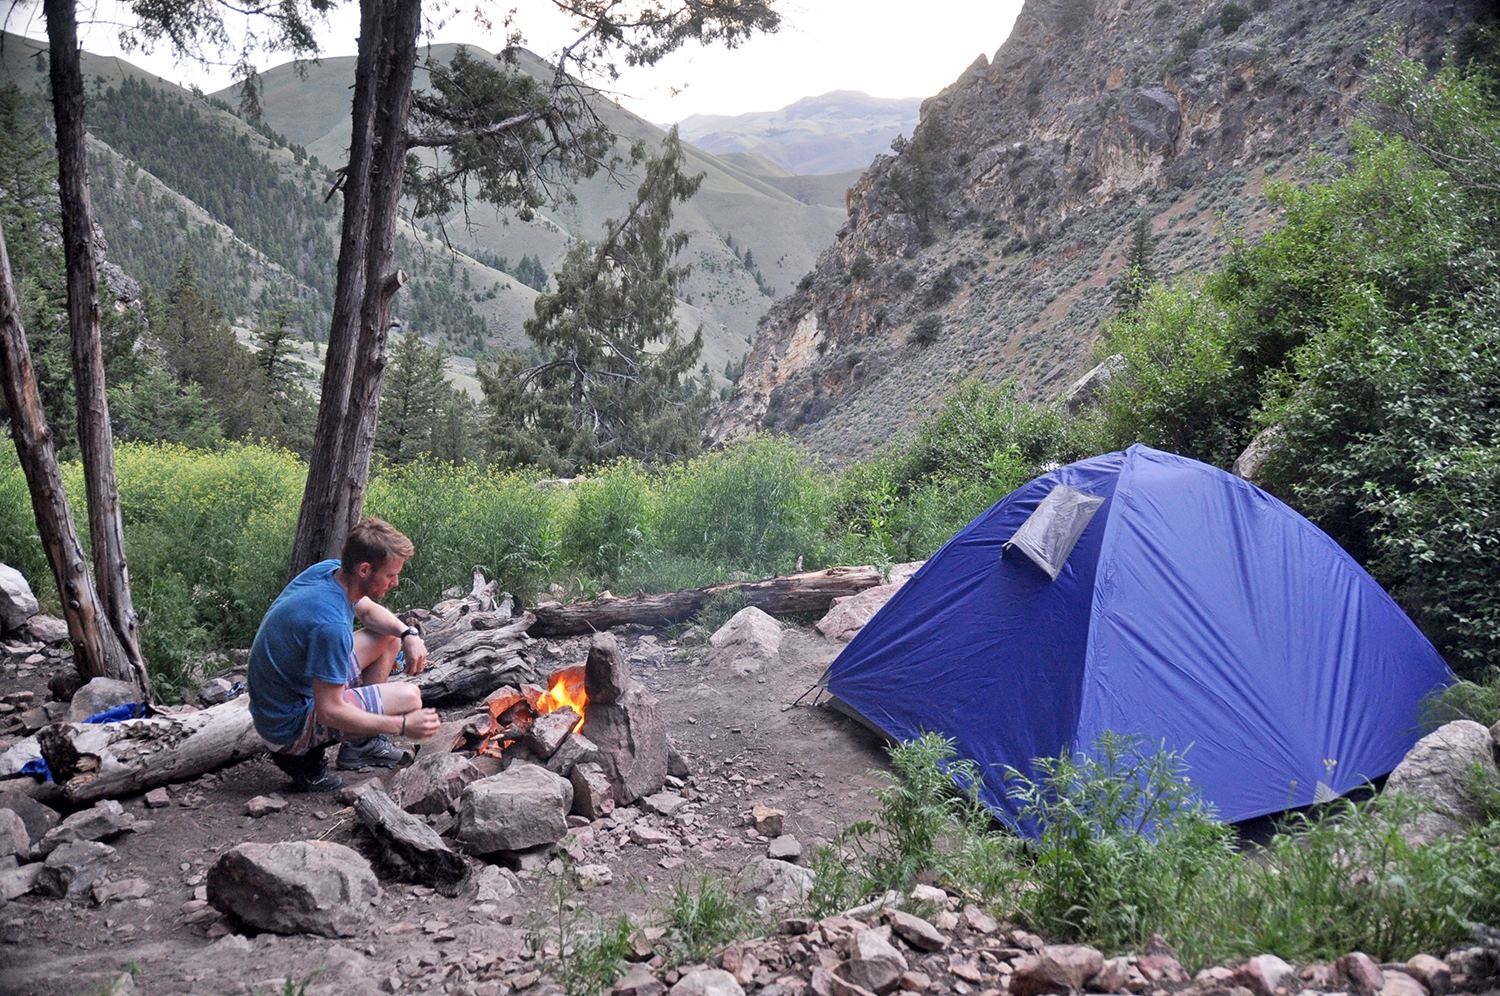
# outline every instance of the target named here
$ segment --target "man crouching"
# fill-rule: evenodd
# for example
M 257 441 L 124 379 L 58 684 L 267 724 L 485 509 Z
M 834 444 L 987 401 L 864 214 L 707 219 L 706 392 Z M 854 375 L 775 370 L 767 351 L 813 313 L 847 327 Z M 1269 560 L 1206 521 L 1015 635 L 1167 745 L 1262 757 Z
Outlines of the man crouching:
M 436 732 L 440 724 L 436 710 L 422 708 L 420 689 L 413 684 L 388 681 L 399 652 L 404 651 L 408 674 L 415 676 L 425 668 L 427 652 L 419 632 L 377 602 L 398 585 L 400 572 L 415 550 L 410 539 L 379 518 L 367 517 L 350 530 L 339 560 L 323 560 L 298 574 L 271 605 L 259 628 L 250 653 L 248 671 L 249 706 L 257 732 L 273 747 L 272 761 L 293 780 L 289 790 L 308 792 L 333 791 L 343 782 L 327 770 L 324 754 L 328 744 L 342 740 L 337 763 L 343 769 L 396 766 L 403 754 L 389 739 L 390 733 L 424 740 Z M 352 629 L 356 616 L 363 627 L 357 632 Z

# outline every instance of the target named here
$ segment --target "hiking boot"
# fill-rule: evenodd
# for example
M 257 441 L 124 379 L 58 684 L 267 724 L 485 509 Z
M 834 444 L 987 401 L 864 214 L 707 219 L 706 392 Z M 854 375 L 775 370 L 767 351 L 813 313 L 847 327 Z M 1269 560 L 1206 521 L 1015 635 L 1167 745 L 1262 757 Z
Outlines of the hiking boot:
M 357 741 L 347 741 L 340 748 L 337 759 L 337 768 L 344 770 L 361 770 L 374 767 L 389 768 L 397 766 L 404 757 L 404 752 L 393 744 L 389 738 L 384 735 L 376 735 Z
M 325 758 L 325 748 L 317 747 L 303 755 L 289 755 L 274 753 L 270 755 L 272 762 L 292 780 L 285 791 L 299 793 L 323 793 L 335 791 L 344 785 L 342 779 L 328 769 Z

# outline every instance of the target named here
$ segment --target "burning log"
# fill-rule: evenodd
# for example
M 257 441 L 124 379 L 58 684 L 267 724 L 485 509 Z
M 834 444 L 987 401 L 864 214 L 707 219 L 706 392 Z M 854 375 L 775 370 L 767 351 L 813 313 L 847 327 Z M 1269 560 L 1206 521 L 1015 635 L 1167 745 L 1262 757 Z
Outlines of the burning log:
M 385 854 L 402 879 L 430 886 L 445 896 L 458 896 L 469 879 L 469 868 L 463 857 L 450 849 L 434 829 L 418 818 L 403 810 L 383 791 L 372 786 L 361 791 L 355 799 L 353 807 L 360 821 L 385 850 Z
M 435 649 L 429 644 L 429 665 L 414 681 L 422 692 L 424 705 L 436 707 L 451 706 L 479 700 L 504 684 L 517 684 L 535 677 L 535 669 L 520 651 L 531 642 L 526 631 L 535 621 L 527 612 L 513 622 L 495 629 L 472 629 L 447 636 Z
M 879 571 L 872 566 L 834 568 L 742 583 L 730 583 L 666 593 L 638 595 L 624 598 L 606 597 L 572 604 L 544 603 L 534 607 L 535 622 L 527 629 L 531 636 L 552 637 L 586 634 L 626 624 L 666 625 L 686 620 L 697 614 L 709 600 L 720 594 L 737 593 L 744 596 L 749 604 L 775 616 L 828 609 L 835 598 L 848 597 L 884 582 Z
M 248 697 L 243 696 L 217 706 L 182 716 L 156 716 L 145 719 L 96 724 L 59 724 L 44 728 L 39 735 L 42 755 L 69 802 L 84 803 L 138 793 L 160 785 L 187 780 L 250 757 L 268 749 L 254 729 L 248 707 Z

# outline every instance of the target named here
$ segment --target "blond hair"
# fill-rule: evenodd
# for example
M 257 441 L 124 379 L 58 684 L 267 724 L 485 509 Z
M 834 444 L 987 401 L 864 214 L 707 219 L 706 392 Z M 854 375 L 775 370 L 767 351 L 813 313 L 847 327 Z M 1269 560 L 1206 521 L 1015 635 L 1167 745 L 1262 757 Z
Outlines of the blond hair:
M 341 552 L 341 566 L 346 570 L 353 570 L 359 563 L 369 563 L 377 568 L 391 557 L 411 558 L 415 551 L 414 546 L 409 538 L 380 518 L 368 516 L 359 521 L 348 533 Z

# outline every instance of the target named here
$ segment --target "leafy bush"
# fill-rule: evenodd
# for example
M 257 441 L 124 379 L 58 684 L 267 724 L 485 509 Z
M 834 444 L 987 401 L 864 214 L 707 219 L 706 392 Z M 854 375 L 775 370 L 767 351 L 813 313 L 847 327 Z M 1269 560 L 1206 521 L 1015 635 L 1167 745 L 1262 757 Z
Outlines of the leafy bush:
M 1228 3 L 1219 11 L 1218 20 L 1219 26 L 1225 35 L 1233 34 L 1250 18 L 1251 14 L 1248 9 L 1237 3 Z
M 794 447 L 785 442 L 760 437 L 672 468 L 662 474 L 659 527 L 661 553 L 695 559 L 703 575 L 700 584 L 712 581 L 716 572 L 740 572 L 761 576 L 789 571 L 800 556 L 815 562 L 821 553 L 826 495 L 814 471 L 804 466 Z
M 907 337 L 909 342 L 924 348 L 936 342 L 941 335 L 943 324 L 941 316 L 935 313 L 928 313 L 921 316 L 913 325 Z
M 655 501 L 647 474 L 633 461 L 620 461 L 596 473 L 591 479 L 572 488 L 572 502 L 565 507 L 560 530 L 561 554 L 565 561 L 604 586 L 611 583 L 642 557 L 655 511 Z

